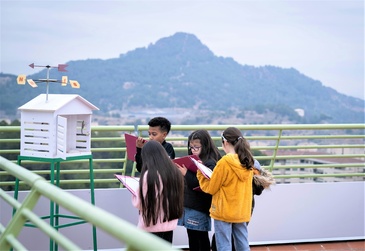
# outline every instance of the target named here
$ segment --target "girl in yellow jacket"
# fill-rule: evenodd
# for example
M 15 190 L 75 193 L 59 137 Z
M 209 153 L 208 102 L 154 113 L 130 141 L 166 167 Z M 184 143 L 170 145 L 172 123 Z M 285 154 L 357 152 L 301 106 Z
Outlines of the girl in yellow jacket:
M 199 181 L 200 187 L 203 191 L 212 195 L 212 202 L 210 210 L 210 215 L 214 220 L 214 225 L 216 240 L 217 250 L 227 251 L 232 249 L 231 235 L 233 235 L 236 251 L 243 251 L 250 250 L 248 239 L 247 223 L 250 221 L 253 194 L 252 190 L 252 186 L 254 158 L 251 153 L 250 146 L 246 139 L 242 135 L 241 131 L 234 127 L 228 127 L 222 134 L 222 147 L 226 154 L 218 162 L 209 180 L 198 170 L 197 177 Z

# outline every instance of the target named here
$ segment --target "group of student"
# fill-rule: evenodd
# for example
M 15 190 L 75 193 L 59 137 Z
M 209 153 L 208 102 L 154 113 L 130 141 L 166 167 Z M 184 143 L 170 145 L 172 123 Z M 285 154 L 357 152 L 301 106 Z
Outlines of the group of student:
M 177 225 L 184 226 L 187 230 L 189 250 L 193 251 L 226 250 L 250 250 L 247 226 L 251 218 L 254 202 L 254 194 L 259 195 L 264 189 L 269 187 L 273 182 L 271 177 L 264 182 L 257 181 L 254 177 L 262 176 L 263 171 L 252 155 L 248 141 L 244 138 L 240 130 L 234 127 L 230 127 L 224 130 L 221 136 L 223 149 L 226 154 L 222 157 L 207 130 L 197 130 L 191 133 L 188 138 L 188 155 L 197 155 L 203 164 L 213 170 L 211 178 L 207 179 L 199 170 L 195 173 L 185 167 L 174 163 L 175 154 L 173 146 L 165 140 L 171 128 L 171 123 L 165 117 L 155 117 L 149 121 L 149 142 L 140 137 L 136 140 L 137 152 L 135 157 L 137 170 L 141 173 L 138 194 L 132 197 L 132 203 L 139 211 L 138 227 L 156 235 L 169 242 L 173 242 L 173 231 Z M 213 218 L 215 233 L 211 244 L 209 237 L 209 231 L 211 231 L 211 218 Z

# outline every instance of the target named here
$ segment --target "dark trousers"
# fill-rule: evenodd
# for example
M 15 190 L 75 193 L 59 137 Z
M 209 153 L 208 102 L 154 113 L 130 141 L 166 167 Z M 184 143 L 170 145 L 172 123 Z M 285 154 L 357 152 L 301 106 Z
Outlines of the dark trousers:
M 171 243 L 172 243 L 173 239 L 173 231 L 168 231 L 164 232 L 152 232 L 152 234 L 153 234 Z
M 202 231 L 187 229 L 188 238 L 189 242 L 189 251 L 210 251 L 210 243 L 209 236 L 207 231 Z

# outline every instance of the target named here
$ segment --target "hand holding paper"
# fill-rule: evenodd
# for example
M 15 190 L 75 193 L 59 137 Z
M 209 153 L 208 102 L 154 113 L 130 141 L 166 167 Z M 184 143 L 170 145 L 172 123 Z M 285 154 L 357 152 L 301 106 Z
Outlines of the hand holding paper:
M 114 175 L 123 185 L 124 186 L 135 196 L 137 196 L 137 192 L 139 188 L 139 181 L 137 178 L 129 176 L 114 174 Z
M 130 160 L 135 161 L 136 148 L 137 146 L 136 144 L 138 137 L 134 135 L 125 133 L 125 135 L 124 133 L 126 145 L 127 151 L 127 158 Z M 148 142 L 147 141 L 147 140 L 142 139 L 142 143 Z
M 179 166 L 184 166 L 191 171 L 195 173 L 196 173 L 198 167 L 196 165 L 192 160 L 192 159 L 199 160 L 199 157 L 195 155 L 189 155 L 182 157 L 173 159 L 172 161 L 176 164 L 181 165 Z
M 192 158 L 191 158 L 193 162 L 194 162 L 197 167 L 207 179 L 210 179 L 211 176 L 213 171 L 201 163 L 196 160 Z

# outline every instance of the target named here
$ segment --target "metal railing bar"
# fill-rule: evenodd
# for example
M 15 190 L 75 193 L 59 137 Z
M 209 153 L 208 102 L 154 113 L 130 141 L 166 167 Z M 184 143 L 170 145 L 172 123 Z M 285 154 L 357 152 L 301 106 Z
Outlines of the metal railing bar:
M 73 243 L 67 238 L 65 237 L 59 232 L 57 230 L 41 219 L 30 210 L 25 208 L 20 213 L 41 230 L 48 236 L 61 246 L 66 250 L 82 250 L 82 249 Z
M 288 164 L 284 165 L 274 165 L 274 170 L 289 169 L 298 169 L 302 168 L 309 169 L 328 168 L 336 168 L 353 167 L 358 168 L 365 167 L 365 164 L 363 163 L 349 164 L 340 163 L 342 164 L 318 164 L 312 165 L 314 164 L 300 165 L 292 165 Z M 267 167 L 263 165 L 262 167 L 265 168 Z
M 84 220 L 82 221 L 75 222 L 59 225 L 54 227 L 57 227 L 58 229 L 65 228 L 77 225 L 79 225 L 87 223 L 88 222 Z
M 175 250 L 170 244 L 155 236 L 139 229 L 134 225 L 121 219 L 116 216 L 85 201 L 51 184 L 47 181 L 39 176 L 1 157 L 0 158 L 0 168 L 7 171 L 14 176 L 20 179 L 27 184 L 32 185 L 32 189 L 23 202 L 22 206 L 17 210 L 9 225 L 0 238 L 0 247 L 8 250 L 6 242 L 4 244 L 4 238 L 13 235 L 14 233 L 18 234 L 25 223 L 27 219 L 40 228 L 46 231 L 48 236 L 52 238 L 61 246 L 68 250 L 80 250 L 76 245 L 66 239 L 53 228 L 49 229 L 49 225 L 36 216 L 31 210 L 35 205 L 41 195 L 72 213 L 87 221 L 92 225 L 98 227 L 108 234 L 126 243 L 128 247 L 127 250 Z M 16 242 L 13 247 L 17 246 Z M 143 238 L 143 242 L 139 241 Z
M 81 217 L 88 222 L 94 225 L 120 240 L 128 241 L 129 244 L 139 250 L 174 250 L 169 243 L 166 242 L 161 239 L 139 229 L 134 225 L 117 217 L 114 215 L 102 209 L 96 207 L 86 202 L 71 194 L 69 194 L 55 186 L 50 186 L 50 184 L 46 182 L 37 182 L 34 186 L 38 191 L 42 191 L 42 194 L 67 210 Z M 143 238 L 143 242 L 139 241 Z
M 29 250 L 19 242 L 14 236 L 15 235 L 10 234 L 6 236 L 6 240 L 10 245 L 11 247 L 12 245 L 13 249 L 18 250 Z
M 276 180 L 277 179 L 284 178 L 309 178 L 326 177 L 349 177 L 353 176 L 360 177 L 365 177 L 365 174 L 363 173 L 355 173 L 353 174 L 309 174 L 291 175 L 275 175 Z
M 93 162 L 96 163 L 122 163 L 126 162 L 126 159 L 124 158 L 113 158 L 109 159 L 93 159 Z M 44 164 L 44 162 L 38 161 L 33 161 L 23 160 L 22 163 L 22 165 L 26 165 L 25 164 L 29 165 Z M 76 162 L 86 163 L 89 161 L 87 160 L 71 160 L 66 163 L 78 163 Z M 15 160 L 11 161 L 14 163 L 17 163 L 17 161 Z M 96 168 L 95 172 L 97 170 Z
M 306 159 L 310 159 L 329 158 L 365 158 L 365 155 L 363 154 L 352 154 L 330 155 L 321 154 L 317 155 L 278 155 L 274 158 L 277 159 L 296 159 L 301 158 Z M 271 157 L 270 155 L 269 157 Z
M 237 125 L 233 124 L 231 125 L 194 125 L 194 129 L 191 128 L 191 125 L 172 125 L 171 128 L 172 131 L 191 131 L 199 129 L 205 129 L 209 128 L 209 130 L 223 130 L 229 127 L 236 127 L 241 130 L 282 130 L 322 130 L 345 129 L 365 129 L 365 124 L 281 124 L 265 125 L 261 124 L 257 125 Z M 144 131 L 148 130 L 148 125 L 137 125 L 137 131 Z
M 0 189 L 0 198 L 1 198 L 14 208 L 16 209 L 20 208 L 21 204 L 22 203 L 20 203 L 11 196 L 6 193 L 3 189 Z M 14 181 L 10 182 L 9 181 L 9 185 L 14 185 Z

